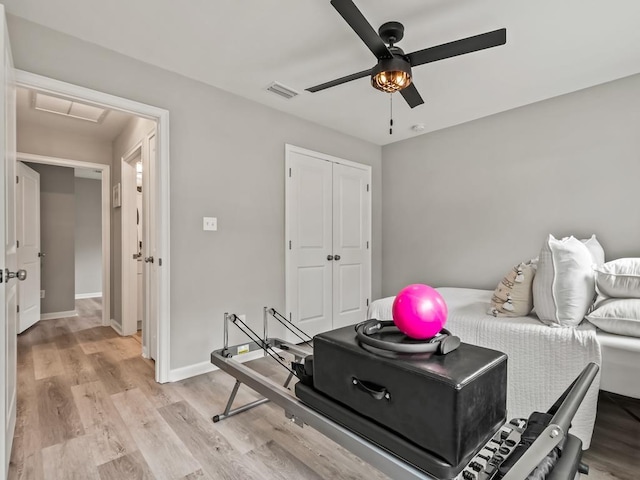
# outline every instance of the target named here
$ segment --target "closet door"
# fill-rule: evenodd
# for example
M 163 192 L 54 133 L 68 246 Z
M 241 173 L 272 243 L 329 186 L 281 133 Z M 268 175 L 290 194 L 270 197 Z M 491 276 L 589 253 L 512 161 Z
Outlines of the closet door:
M 371 258 L 369 249 L 371 198 L 369 190 L 370 171 L 336 163 L 333 166 L 333 255 L 334 259 L 333 272 L 333 329 L 363 321 L 366 317 L 370 287 Z
M 332 329 L 332 163 L 300 152 L 289 151 L 287 156 L 286 201 L 287 248 L 286 263 L 286 302 L 293 321 L 307 334 L 311 335 Z

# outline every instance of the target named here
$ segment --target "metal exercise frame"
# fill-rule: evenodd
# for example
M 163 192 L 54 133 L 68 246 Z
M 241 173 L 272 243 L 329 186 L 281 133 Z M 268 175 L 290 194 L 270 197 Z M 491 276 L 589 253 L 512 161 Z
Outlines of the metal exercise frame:
M 265 306 L 263 338 L 258 341 L 228 346 L 228 323 L 235 323 L 237 319 L 235 315 L 224 314 L 224 348 L 211 352 L 211 363 L 236 379 L 230 398 L 223 413 L 212 418 L 215 422 L 270 401 L 284 409 L 285 416 L 301 427 L 308 425 L 345 448 L 382 472 L 393 478 L 407 480 L 437 480 L 432 477 L 371 442 L 341 426 L 304 404 L 287 389 L 293 375 L 291 372 L 284 385 L 279 384 L 234 359 L 239 353 L 260 350 L 274 349 L 292 353 L 298 362 L 311 353 L 310 349 L 276 338 L 268 338 L 267 316 L 270 312 Z M 263 396 L 263 398 L 234 409 L 230 408 L 241 384 L 244 384 Z
M 312 352 L 307 348 L 276 338 L 268 338 L 267 313 L 273 314 L 273 309 L 264 308 L 264 327 L 262 339 L 235 315 L 224 314 L 224 348 L 211 352 L 211 363 L 236 379 L 231 395 L 223 413 L 213 417 L 214 423 L 269 401 L 273 402 L 284 409 L 285 416 L 301 427 L 307 424 L 393 479 L 412 480 L 438 480 L 433 477 L 366 439 L 354 433 L 307 406 L 291 393 L 288 389 L 293 373 L 289 375 L 284 385 L 280 385 L 234 359 L 235 356 L 252 351 L 262 350 L 283 365 L 284 357 L 279 356 L 278 350 L 292 353 L 298 363 Z M 549 412 L 554 415 L 548 426 L 505 476 L 504 480 L 520 480 L 528 475 L 535 467 L 567 434 L 572 419 L 580 405 L 599 368 L 596 364 L 590 363 L 556 403 Z M 238 322 L 251 331 L 258 341 L 232 346 L 228 345 L 228 322 L 236 324 L 240 329 Z M 246 385 L 264 397 L 235 409 L 231 407 L 241 383 Z M 581 478 L 578 472 L 575 478 Z

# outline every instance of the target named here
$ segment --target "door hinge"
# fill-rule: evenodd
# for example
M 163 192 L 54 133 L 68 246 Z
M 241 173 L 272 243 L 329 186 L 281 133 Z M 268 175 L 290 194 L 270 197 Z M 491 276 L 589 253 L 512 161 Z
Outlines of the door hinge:
M 19 248 L 20 244 L 19 240 L 16 240 L 16 248 Z
M 17 313 L 21 312 L 20 311 L 20 307 L 21 306 L 17 305 Z
M 369 241 L 367 241 L 366 244 L 366 248 L 369 249 Z
M 293 169 L 289 168 L 289 176 L 291 179 L 292 175 L 292 170 Z
M 366 187 L 366 191 L 369 192 L 369 184 L 367 184 Z
M 369 304 L 369 300 L 367 297 L 366 301 L 366 305 L 368 308 Z
M 16 183 L 19 183 L 19 176 L 16 176 Z
M 158 266 L 162 266 L 162 260 L 160 257 L 158 260 Z
M 293 242 L 289 241 L 289 250 L 293 249 L 292 248 L 292 243 Z
M 0 269 L 0 283 L 3 283 L 4 271 L 4 269 Z

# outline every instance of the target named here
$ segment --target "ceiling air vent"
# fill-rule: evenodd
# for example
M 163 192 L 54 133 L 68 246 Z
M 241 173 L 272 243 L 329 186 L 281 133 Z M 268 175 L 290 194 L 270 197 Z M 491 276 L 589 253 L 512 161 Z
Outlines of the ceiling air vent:
M 267 89 L 267 90 L 276 94 L 286 99 L 290 99 L 300 94 L 291 88 L 287 87 L 282 84 L 278 82 L 273 82 Z

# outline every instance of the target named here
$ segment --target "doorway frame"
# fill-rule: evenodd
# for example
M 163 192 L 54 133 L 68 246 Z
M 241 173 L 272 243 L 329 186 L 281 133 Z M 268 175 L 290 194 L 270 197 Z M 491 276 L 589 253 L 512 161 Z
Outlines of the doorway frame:
M 158 268 L 158 286 L 156 294 L 158 334 L 157 357 L 155 364 L 155 380 L 160 383 L 170 382 L 170 216 L 170 188 L 169 111 L 164 109 L 132 100 L 16 69 L 16 86 L 64 96 L 81 101 L 89 102 L 106 108 L 120 111 L 156 121 L 156 163 L 158 184 L 157 185 L 156 207 L 157 215 L 156 227 L 153 233 L 156 238 L 158 257 L 162 259 L 162 266 Z
M 25 162 L 71 168 L 85 168 L 95 170 L 100 170 L 101 176 L 101 206 L 102 276 L 102 326 L 110 326 L 110 305 L 111 293 L 110 289 L 111 269 L 111 249 L 110 244 L 111 232 L 110 203 L 111 177 L 110 166 L 108 165 L 69 159 L 17 152 L 16 159 L 17 162 Z

